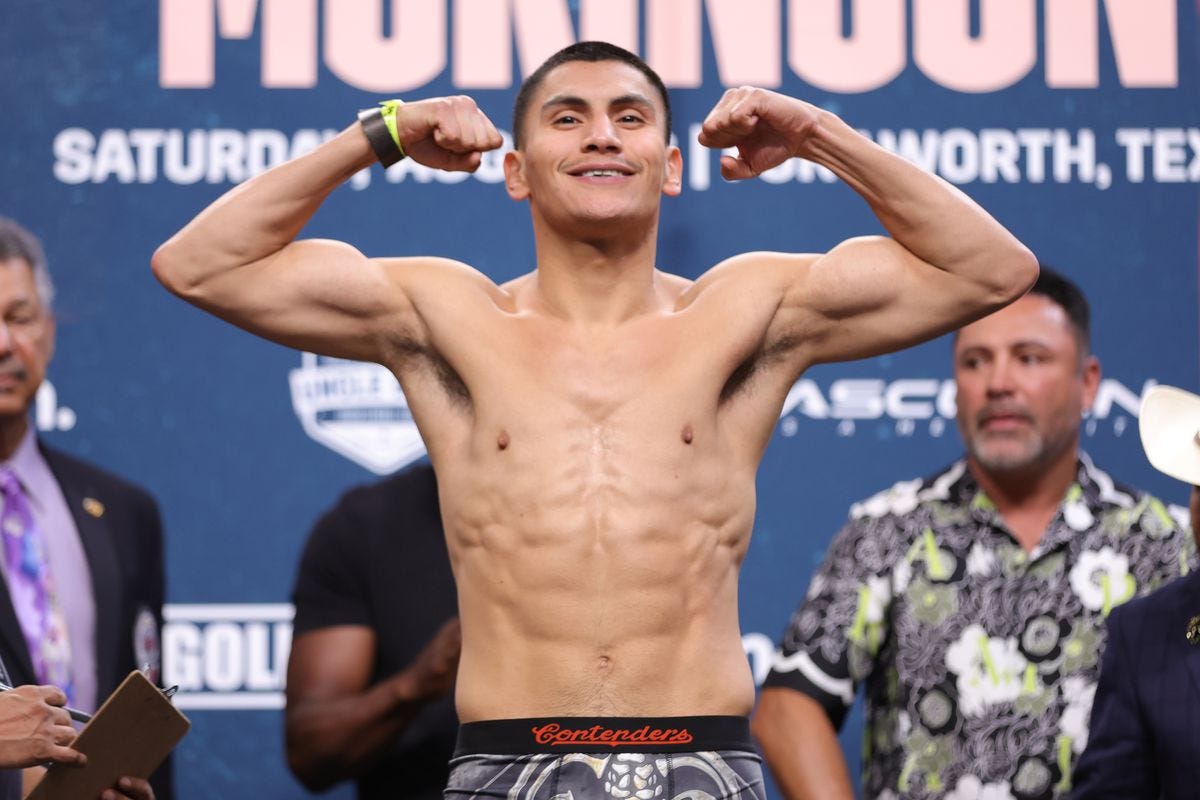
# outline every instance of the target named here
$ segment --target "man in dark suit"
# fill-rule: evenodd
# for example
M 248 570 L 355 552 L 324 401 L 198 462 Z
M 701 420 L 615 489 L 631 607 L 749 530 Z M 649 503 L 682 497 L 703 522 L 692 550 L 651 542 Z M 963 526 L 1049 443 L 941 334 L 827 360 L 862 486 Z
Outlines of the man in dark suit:
M 29 423 L 29 414 L 54 349 L 55 325 L 51 309 L 52 287 L 40 244 L 27 230 L 0 216 L 0 536 L 4 590 L 0 594 L 0 653 L 13 684 L 52 684 L 62 689 L 71 705 L 92 712 L 130 671 L 148 666 L 153 680 L 157 680 L 164 581 L 161 522 L 156 504 L 145 491 L 87 463 L 45 446 Z M 169 775 L 164 769 L 153 780 L 159 799 L 170 799 Z M 139 785 L 132 790 L 134 797 L 150 797 L 149 790 Z
M 1108 620 L 1108 639 L 1092 710 L 1088 745 L 1076 767 L 1072 800 L 1180 800 L 1196 798 L 1200 784 L 1200 571 L 1194 571 L 1159 590 L 1114 609 Z M 1194 538 L 1200 524 L 1200 397 L 1172 387 L 1153 387 L 1144 399 L 1139 418 L 1143 445 L 1150 461 L 1158 470 L 1192 485 L 1190 513 Z

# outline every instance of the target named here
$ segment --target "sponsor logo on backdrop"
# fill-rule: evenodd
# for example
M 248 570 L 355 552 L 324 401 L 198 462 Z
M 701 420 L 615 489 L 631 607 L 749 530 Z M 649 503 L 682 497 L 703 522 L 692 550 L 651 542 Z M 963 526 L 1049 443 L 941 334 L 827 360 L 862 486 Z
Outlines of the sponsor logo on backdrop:
M 57 389 L 51 381 L 47 379 L 40 384 L 35 396 L 34 419 L 37 429 L 42 432 L 53 431 L 69 431 L 75 427 L 77 420 L 76 412 L 72 408 L 59 404 Z
M 180 687 L 174 697 L 175 705 L 182 709 L 211 710 L 283 709 L 287 665 L 292 639 L 293 606 L 287 602 L 266 604 L 166 604 L 163 611 L 162 657 L 163 685 Z M 761 684 L 769 670 L 774 651 L 772 640 L 763 633 L 746 633 L 742 638 L 756 683 Z
M 424 455 L 426 450 L 399 384 L 392 373 L 380 365 L 325 357 L 304 352 L 300 368 L 291 371 L 289 379 L 293 408 L 305 431 L 311 438 L 378 475 L 390 474 Z
M 1126 88 L 1175 87 L 1179 77 L 1177 0 L 1048 0 L 1044 3 L 993 2 L 839 3 L 823 0 L 529 0 L 396 0 L 392 3 L 287 0 L 159 0 L 159 84 L 164 88 L 208 88 L 219 80 L 217 39 L 258 39 L 263 88 L 312 88 L 328 76 L 367 92 L 392 93 L 416 90 L 446 73 L 458 90 L 509 89 L 518 81 L 513 60 L 525 75 L 557 50 L 579 39 L 604 39 L 641 53 L 669 87 L 694 88 L 714 78 L 727 87 L 742 84 L 779 87 L 788 71 L 819 91 L 857 93 L 885 87 L 911 66 L 935 84 L 957 92 L 997 92 L 1035 74 L 1050 88 L 1094 88 L 1101 84 L 1101 43 L 1111 45 L 1117 81 Z M 711 47 L 717 75 L 705 76 L 703 52 Z
M 262 89 L 313 89 L 331 79 L 374 94 L 410 93 L 445 77 L 457 91 L 509 90 L 554 51 L 579 39 L 604 39 L 640 52 L 672 89 L 745 85 L 777 88 L 793 77 L 828 95 L 876 90 L 915 69 L 935 88 L 972 94 L 999 92 L 1034 77 L 1050 89 L 1093 89 L 1113 80 L 1124 90 L 1178 88 L 1180 24 L 1177 0 L 1047 0 L 1034 6 L 1026 3 L 834 3 L 823 0 L 470 0 L 397 0 L 393 3 L 321 3 L 316 0 L 159 0 L 158 81 L 163 89 L 207 88 L 244 80 L 244 48 L 258 48 Z M 1106 190 L 1117 183 L 1200 183 L 1200 128 L 1139 126 L 1135 116 L 1126 126 L 906 129 L 863 131 L 877 143 L 959 186 L 975 183 L 1083 184 Z M 68 127 L 55 134 L 53 174 L 62 184 L 235 184 L 314 147 L 337 130 L 181 128 L 168 119 L 161 126 L 100 129 Z M 492 151 L 476 173 L 445 173 L 405 160 L 385 172 L 388 182 L 493 184 L 502 180 L 502 151 Z M 713 176 L 718 155 L 695 145 L 698 120 L 677 127 L 688 134 L 688 186 L 693 192 L 723 187 Z M 760 176 L 765 184 L 832 183 L 832 172 L 795 158 Z M 365 189 L 373 178 L 365 169 L 350 180 L 354 189 Z M 706 73 L 704 52 L 711 52 L 716 69 Z M 243 48 L 222 45 L 231 40 L 250 40 Z
M 180 687 L 174 698 L 175 705 L 182 709 L 236 710 L 241 709 L 278 709 L 284 706 L 283 691 L 292 636 L 293 607 L 287 603 L 271 604 L 169 604 L 164 607 L 164 626 L 162 641 L 163 685 Z
M 825 384 L 806 378 L 796 382 L 787 396 L 780 416 L 779 431 L 785 438 L 798 434 L 803 419 L 836 423 L 838 435 L 847 437 L 870 431 L 881 437 L 909 437 L 921 434 L 937 438 L 954 429 L 956 387 L 952 379 L 936 378 L 903 378 L 890 381 L 876 378 L 843 378 Z M 1142 384 L 1140 392 L 1115 379 L 1106 378 L 1101 381 L 1093 407 L 1083 421 L 1082 433 L 1089 437 L 1107 432 L 1121 437 L 1136 421 L 1144 393 L 1158 382 L 1150 378 Z
M 1120 127 L 1108 132 L 1085 128 L 952 128 L 946 130 L 902 128 L 859 131 L 883 148 L 956 185 L 985 184 L 1081 184 L 1107 191 L 1115 182 L 1171 184 L 1200 182 L 1200 128 L 1164 127 Z M 52 141 L 54 177 L 66 185 L 111 183 L 149 185 L 162 182 L 179 185 L 239 183 L 289 159 L 302 155 L 336 135 L 336 130 L 217 129 L 111 128 L 95 133 L 79 126 L 61 129 Z M 505 146 L 484 154 L 479 169 L 471 173 L 436 170 L 406 158 L 374 178 L 371 170 L 358 171 L 348 183 L 355 190 L 367 189 L 376 179 L 392 184 L 500 184 L 503 180 L 503 157 L 511 147 L 511 134 L 502 130 Z M 688 122 L 685 152 L 687 187 L 693 191 L 709 191 L 725 184 L 714 180 L 720 156 L 735 150 L 715 151 L 698 144 L 701 122 Z M 801 158 L 790 159 L 756 178 L 770 186 L 834 183 L 838 180 L 832 171 Z

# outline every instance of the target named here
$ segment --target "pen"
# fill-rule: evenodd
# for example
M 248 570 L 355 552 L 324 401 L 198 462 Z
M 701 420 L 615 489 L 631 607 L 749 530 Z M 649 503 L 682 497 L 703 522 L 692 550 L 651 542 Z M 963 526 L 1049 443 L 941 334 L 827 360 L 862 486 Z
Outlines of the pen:
M 69 707 L 64 707 L 71 719 L 81 723 L 86 723 L 91 721 L 91 715 L 85 712 Z M 11 691 L 13 687 L 5 683 L 0 683 L 0 691 Z

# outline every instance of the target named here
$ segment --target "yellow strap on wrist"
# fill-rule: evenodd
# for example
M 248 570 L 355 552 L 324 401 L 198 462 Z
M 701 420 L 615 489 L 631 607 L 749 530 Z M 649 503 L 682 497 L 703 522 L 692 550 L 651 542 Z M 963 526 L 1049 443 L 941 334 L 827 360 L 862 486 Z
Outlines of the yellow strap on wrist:
M 379 102 L 381 116 L 393 141 L 400 152 L 400 158 L 406 157 L 406 153 L 397 131 L 396 120 L 396 113 L 398 108 L 403 105 L 403 101 L 399 99 L 391 99 Z

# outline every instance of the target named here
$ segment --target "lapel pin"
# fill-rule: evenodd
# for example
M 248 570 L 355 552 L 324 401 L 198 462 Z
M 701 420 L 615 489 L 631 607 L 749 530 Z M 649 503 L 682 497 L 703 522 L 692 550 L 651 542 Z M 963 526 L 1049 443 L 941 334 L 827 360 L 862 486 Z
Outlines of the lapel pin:
M 105 505 L 100 501 L 91 497 L 85 497 L 82 503 L 82 507 L 87 513 L 95 518 L 99 518 L 103 516 L 105 512 Z M 1197 635 L 1200 636 L 1200 617 L 1197 621 L 1198 631 Z M 1191 629 L 1189 626 L 1189 638 Z
M 1200 645 L 1200 616 L 1193 616 L 1188 622 L 1186 630 L 1186 639 L 1191 646 Z

